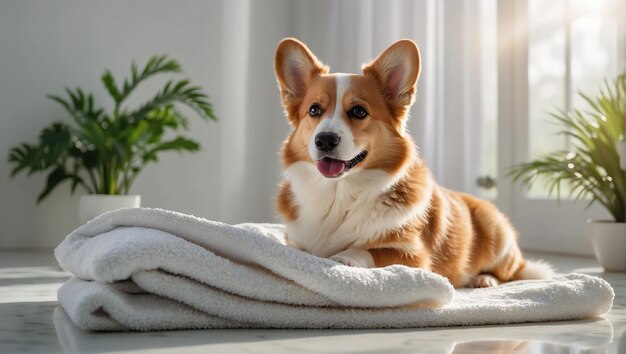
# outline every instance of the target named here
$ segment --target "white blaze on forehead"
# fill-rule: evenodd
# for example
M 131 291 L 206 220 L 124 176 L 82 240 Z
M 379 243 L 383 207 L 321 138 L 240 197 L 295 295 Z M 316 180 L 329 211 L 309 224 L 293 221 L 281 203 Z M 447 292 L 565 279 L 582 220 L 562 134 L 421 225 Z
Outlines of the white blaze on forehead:
M 348 74 L 335 74 L 336 92 L 336 100 L 333 118 L 337 118 L 339 120 L 343 122 L 342 116 L 343 110 L 343 98 L 347 89 L 349 85 L 350 81 Z
M 355 148 L 353 140 L 353 135 L 350 128 L 344 118 L 343 98 L 349 86 L 350 82 L 349 74 L 338 73 L 333 75 L 335 80 L 336 88 L 335 106 L 333 110 L 328 109 L 323 116 L 321 122 L 319 123 L 311 137 L 308 148 L 311 156 L 315 161 L 323 157 L 317 149 L 315 145 L 315 138 L 319 133 L 326 132 L 330 132 L 338 134 L 341 139 L 340 144 L 331 153 L 334 158 L 348 161 L 361 151 L 354 152 Z

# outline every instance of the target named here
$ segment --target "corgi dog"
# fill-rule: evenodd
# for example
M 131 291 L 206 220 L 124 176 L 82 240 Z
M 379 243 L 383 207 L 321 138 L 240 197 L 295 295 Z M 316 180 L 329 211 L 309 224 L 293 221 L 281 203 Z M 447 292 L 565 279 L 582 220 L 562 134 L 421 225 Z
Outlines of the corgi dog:
M 488 287 L 513 280 L 547 278 L 553 274 L 549 264 L 525 261 L 517 242 L 517 233 L 506 217 L 491 203 L 466 194 L 449 190 L 437 185 L 405 128 L 409 108 L 413 103 L 420 70 L 420 55 L 418 47 L 410 40 L 401 40 L 392 45 L 370 63 L 363 66 L 360 74 L 329 73 L 329 69 L 301 42 L 291 37 L 279 42 L 275 56 L 275 71 L 286 116 L 292 130 L 281 149 L 285 177 L 277 197 L 277 208 L 286 225 L 287 244 L 298 249 L 351 266 L 372 268 L 398 264 L 426 269 L 447 277 L 454 287 Z

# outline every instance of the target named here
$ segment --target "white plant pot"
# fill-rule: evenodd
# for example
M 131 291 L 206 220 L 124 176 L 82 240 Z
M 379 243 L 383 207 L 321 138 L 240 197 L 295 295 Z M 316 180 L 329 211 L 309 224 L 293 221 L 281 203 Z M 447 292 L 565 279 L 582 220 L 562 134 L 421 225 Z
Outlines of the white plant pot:
M 600 263 L 607 271 L 626 272 L 626 223 L 619 223 L 611 221 L 593 220 L 588 220 L 589 232 L 596 257 Z
M 100 215 L 105 212 L 122 208 L 131 208 L 140 207 L 141 197 L 140 195 L 113 195 L 91 194 L 84 195 L 81 195 L 78 206 L 80 222 L 83 224 Z

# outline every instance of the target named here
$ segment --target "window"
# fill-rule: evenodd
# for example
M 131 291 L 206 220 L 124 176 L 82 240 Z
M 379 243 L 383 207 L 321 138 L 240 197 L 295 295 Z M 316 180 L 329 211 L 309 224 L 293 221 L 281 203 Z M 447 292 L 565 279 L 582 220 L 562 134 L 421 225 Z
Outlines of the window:
M 570 111 L 574 108 L 585 108 L 586 104 L 576 92 L 580 91 L 590 94 L 597 92 L 604 79 L 611 79 L 623 69 L 623 54 L 619 48 L 624 44 L 619 41 L 619 21 L 621 0 L 555 0 L 551 1 L 529 0 L 528 5 L 528 128 L 529 132 L 528 153 L 529 159 L 551 151 L 567 148 L 571 142 L 564 136 L 556 136 L 557 127 L 548 120 L 550 112 L 554 112 L 557 108 Z M 529 198 L 548 198 L 547 188 L 537 183 L 528 193 Z
M 556 127 L 547 122 L 550 113 L 559 108 L 568 111 L 574 107 L 584 109 L 586 105 L 575 95 L 579 89 L 591 94 L 596 93 L 605 78 L 611 79 L 624 68 L 625 31 L 619 26 L 625 22 L 619 16 L 626 17 L 626 4 L 621 0 L 584 1 L 580 0 L 499 0 L 498 5 L 498 130 L 499 170 L 557 149 L 566 149 L 570 143 L 565 137 L 555 136 Z M 563 200 L 559 203 L 548 199 L 546 187 L 540 185 L 528 191 L 508 179 L 500 179 L 498 186 L 497 204 L 507 212 L 520 234 L 520 243 L 524 249 L 580 254 L 591 254 L 591 243 L 585 232 L 587 219 L 606 219 L 610 217 L 604 209 L 596 205 L 585 211 L 586 201 Z

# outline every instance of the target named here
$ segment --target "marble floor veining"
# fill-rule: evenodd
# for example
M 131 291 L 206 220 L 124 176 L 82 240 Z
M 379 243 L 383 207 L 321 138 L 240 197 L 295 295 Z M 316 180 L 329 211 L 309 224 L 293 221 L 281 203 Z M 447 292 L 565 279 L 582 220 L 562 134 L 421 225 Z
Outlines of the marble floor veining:
M 616 293 L 613 309 L 603 318 L 580 321 L 569 321 L 500 326 L 457 327 L 391 330 L 204 330 L 131 333 L 96 333 L 82 331 L 73 325 L 56 301 L 56 290 L 70 276 L 58 268 L 51 252 L 37 251 L 1 251 L 0 256 L 0 353 L 103 353 L 107 352 L 126 353 L 150 352 L 161 353 L 207 353 L 260 352 L 283 353 L 463 353 L 626 353 L 626 273 L 604 273 L 594 259 L 552 255 L 537 255 L 537 258 L 547 259 L 561 272 L 577 272 L 600 276 L 611 283 Z

